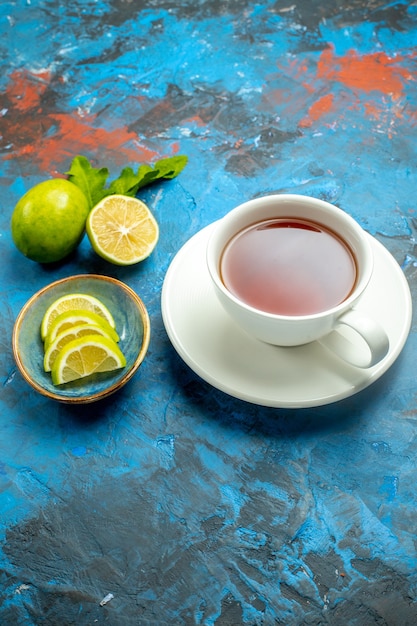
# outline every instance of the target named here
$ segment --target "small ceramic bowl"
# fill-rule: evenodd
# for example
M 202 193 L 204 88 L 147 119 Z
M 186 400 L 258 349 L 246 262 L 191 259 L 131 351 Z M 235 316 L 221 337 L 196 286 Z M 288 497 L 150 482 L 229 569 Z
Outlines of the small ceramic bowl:
M 90 403 L 105 398 L 119 389 L 129 381 L 142 363 L 148 349 L 150 338 L 150 323 L 147 311 L 142 301 L 132 289 L 123 283 L 111 277 L 87 274 L 73 276 L 59 280 L 45 287 L 30 298 L 19 313 L 14 326 L 12 343 L 14 356 L 18 367 L 25 380 L 37 391 L 51 399 L 72 404 Z M 57 386 L 53 385 L 50 374 L 44 372 L 43 363 L 44 349 L 40 334 L 40 327 L 43 316 L 50 304 L 63 295 L 78 292 L 95 296 L 105 304 L 113 315 L 120 340 L 119 346 L 126 358 L 126 364 L 124 368 L 99 377 L 92 377 Z

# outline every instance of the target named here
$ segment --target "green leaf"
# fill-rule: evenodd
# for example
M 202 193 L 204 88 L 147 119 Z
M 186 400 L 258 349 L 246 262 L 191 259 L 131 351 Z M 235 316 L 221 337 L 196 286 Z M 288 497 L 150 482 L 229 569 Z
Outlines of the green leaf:
M 184 154 L 161 159 L 153 165 L 145 164 L 140 165 L 136 173 L 131 167 L 125 167 L 117 178 L 111 181 L 108 187 L 105 187 L 109 173 L 108 168 L 93 168 L 85 156 L 79 155 L 73 159 L 70 169 L 67 173 L 68 179 L 79 187 L 86 196 L 90 205 L 90 209 L 106 196 L 114 194 L 119 194 L 134 197 L 138 190 L 160 179 L 171 179 L 177 176 L 184 168 L 189 160 Z
M 138 171 L 139 181 L 138 189 L 139 189 L 154 182 L 159 179 L 171 179 L 177 176 L 184 168 L 188 161 L 188 157 L 184 155 L 177 155 L 179 156 L 170 157 L 162 159 L 156 162 L 152 168 L 149 166 L 141 166 Z
M 99 169 L 93 168 L 87 158 L 81 155 L 74 158 L 71 164 L 70 170 L 66 173 L 70 181 L 77 185 L 86 196 L 90 206 L 90 209 L 109 193 L 104 189 L 109 173 L 108 168 L 101 168 Z
M 120 194 L 131 195 L 127 192 L 136 187 L 137 183 L 137 176 L 131 167 L 125 167 L 122 171 L 118 178 L 112 181 L 109 186 L 109 190 L 111 194 Z
M 187 156 L 183 155 L 180 155 L 172 157 L 166 158 L 160 160 L 155 163 L 155 169 L 157 169 L 159 173 L 159 178 L 171 179 L 177 176 L 184 168 L 188 161 Z
M 158 171 L 153 167 L 149 165 L 141 165 L 138 170 L 137 175 L 138 179 L 136 191 L 143 187 L 148 185 L 155 181 L 158 177 Z

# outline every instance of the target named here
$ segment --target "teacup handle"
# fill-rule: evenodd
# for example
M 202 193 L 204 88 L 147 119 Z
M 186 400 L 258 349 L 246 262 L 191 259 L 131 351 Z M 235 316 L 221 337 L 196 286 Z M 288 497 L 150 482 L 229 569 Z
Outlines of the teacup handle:
M 376 364 L 384 358 L 388 352 L 389 348 L 389 339 L 385 331 L 377 322 L 353 309 L 351 309 L 338 318 L 335 329 L 327 335 L 319 340 L 320 343 L 344 360 L 357 367 L 364 368 L 369 368 Z M 338 328 L 344 326 L 353 330 L 353 341 L 349 338 L 338 332 Z M 365 351 L 363 341 L 366 344 Z M 357 344 L 359 339 L 361 345 Z

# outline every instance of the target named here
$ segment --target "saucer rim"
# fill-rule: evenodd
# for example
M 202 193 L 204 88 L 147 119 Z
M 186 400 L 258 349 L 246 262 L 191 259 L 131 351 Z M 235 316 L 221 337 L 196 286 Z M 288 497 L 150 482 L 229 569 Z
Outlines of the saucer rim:
M 390 348 L 388 354 L 378 364 L 366 370 L 354 369 L 364 373 L 361 382 L 351 385 L 347 384 L 346 388 L 343 392 L 307 399 L 284 400 L 279 398 L 263 398 L 253 393 L 249 393 L 243 389 L 236 389 L 224 384 L 210 372 L 199 364 L 196 359 L 188 353 L 176 331 L 175 323 L 170 314 L 169 295 L 171 285 L 177 278 L 178 267 L 182 259 L 198 240 L 209 236 L 209 232 L 214 227 L 215 221 L 199 230 L 186 241 L 173 257 L 166 273 L 162 288 L 161 299 L 161 309 L 164 326 L 171 343 L 176 352 L 193 372 L 216 389 L 234 398 L 265 407 L 280 408 L 313 408 L 333 403 L 355 395 L 375 382 L 389 369 L 399 356 L 405 344 L 410 331 L 412 319 L 412 299 L 407 279 L 397 261 L 383 244 L 369 234 L 372 246 L 377 252 L 375 263 L 378 263 L 378 255 L 384 255 L 398 277 L 404 298 L 402 313 L 402 331 L 392 346 L 390 341 Z M 208 297 L 216 298 L 214 288 Z M 205 254 L 201 250 L 206 248 L 201 246 L 198 254 Z M 225 319 L 228 313 L 224 312 Z M 286 348 L 291 351 L 295 348 Z

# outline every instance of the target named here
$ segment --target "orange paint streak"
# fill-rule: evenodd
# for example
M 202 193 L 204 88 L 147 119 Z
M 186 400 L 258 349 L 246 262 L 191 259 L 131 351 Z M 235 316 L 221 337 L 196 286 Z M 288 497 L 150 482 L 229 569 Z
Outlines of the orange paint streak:
M 33 155 L 39 168 L 50 172 L 52 167 L 59 167 L 59 163 L 64 163 L 78 154 L 97 154 L 98 160 L 103 153 L 111 152 L 115 161 L 124 165 L 127 162 L 150 162 L 159 157 L 158 153 L 139 144 L 137 135 L 123 127 L 110 131 L 92 126 L 94 119 L 82 119 L 74 114 L 52 114 L 44 117 L 45 126 L 49 128 L 49 136 L 43 138 L 41 133 L 36 137 L 30 137 L 30 143 L 18 146 L 8 158 Z M 39 120 L 39 130 L 42 124 Z
M 303 82 L 302 84 L 306 91 L 310 93 L 314 93 L 316 90 L 315 86 L 310 84 L 306 82 Z
M 12 81 L 6 91 L 7 96 L 13 104 L 15 109 L 24 112 L 35 108 L 39 106 L 43 95 L 48 87 L 51 77 L 49 71 L 43 71 L 36 74 L 26 71 L 19 72 L 17 71 L 11 74 Z
M 77 154 L 92 153 L 97 153 L 109 151 L 116 154 L 121 162 L 131 161 L 135 162 L 139 160 L 147 162 L 151 161 L 158 156 L 156 152 L 148 149 L 146 147 L 137 145 L 136 149 L 127 146 L 138 140 L 137 135 L 122 127 L 112 131 L 107 131 L 102 128 L 96 128 L 73 115 L 58 114 L 49 116 L 49 118 L 58 122 L 58 131 L 56 135 L 45 141 L 37 158 L 38 162 L 45 167 L 51 163 L 51 154 L 54 154 L 54 160 L 64 160 Z
M 94 116 L 81 117 L 78 113 L 44 112 L 41 98 L 50 86 L 51 75 L 47 70 L 34 74 L 26 70 L 12 73 L 10 83 L 5 93 L 8 113 L 3 119 L 3 143 L 13 145 L 13 151 L 3 158 L 7 160 L 21 157 L 30 159 L 41 170 L 56 174 L 59 169 L 63 169 L 76 154 L 94 155 L 97 162 L 111 158 L 117 165 L 123 166 L 127 163 L 149 163 L 161 157 L 159 153 L 142 145 L 136 133 L 128 130 L 125 125 L 112 129 L 107 129 L 94 125 L 98 122 Z M 170 147 L 174 154 L 180 151 L 180 145 L 176 142 Z
M 322 116 L 326 114 L 331 110 L 333 106 L 334 98 L 333 94 L 326 94 L 313 103 L 310 107 L 308 111 L 308 115 L 303 119 L 299 122 L 299 126 L 304 128 L 309 127 L 315 122 L 319 120 Z
M 196 114 L 196 115 L 193 116 L 185 119 L 183 121 L 184 124 L 194 124 L 199 127 L 202 127 L 206 125 L 205 123 L 200 116 Z
M 390 57 L 383 52 L 359 56 L 355 50 L 351 50 L 343 57 L 336 57 L 332 48 L 323 51 L 318 64 L 317 73 L 317 78 L 324 80 L 333 80 L 341 83 L 353 90 L 359 90 L 367 92 L 378 91 L 395 99 L 402 95 L 404 88 L 403 82 L 412 78 L 407 70 L 397 66 L 404 58 L 400 56 Z
M 381 109 L 373 104 L 373 103 L 368 102 L 370 103 L 365 102 L 364 104 L 366 116 L 372 118 L 375 120 L 379 120 L 381 116 Z

